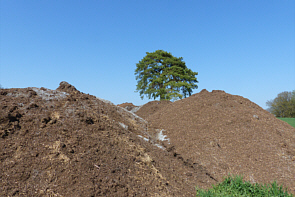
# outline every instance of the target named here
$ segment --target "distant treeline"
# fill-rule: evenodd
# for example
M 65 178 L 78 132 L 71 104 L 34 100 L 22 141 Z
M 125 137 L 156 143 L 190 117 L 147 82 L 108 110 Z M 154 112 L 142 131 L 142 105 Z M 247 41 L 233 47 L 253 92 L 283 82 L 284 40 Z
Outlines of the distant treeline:
M 291 92 L 285 91 L 281 93 L 279 93 L 275 99 L 267 101 L 266 104 L 269 108 L 267 110 L 271 113 L 273 114 L 277 117 L 282 117 L 295 118 L 295 90 L 294 90 Z

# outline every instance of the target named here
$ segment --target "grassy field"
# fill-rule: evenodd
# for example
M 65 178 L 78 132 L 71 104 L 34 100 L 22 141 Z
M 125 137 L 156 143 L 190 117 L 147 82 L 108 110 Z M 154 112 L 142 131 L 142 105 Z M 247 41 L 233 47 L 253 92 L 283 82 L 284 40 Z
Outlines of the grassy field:
M 256 197 L 293 197 L 293 195 L 289 193 L 275 182 L 269 185 L 255 184 L 251 184 L 250 182 L 244 181 L 243 182 L 242 177 L 238 176 L 234 177 L 232 176 L 228 176 L 223 182 L 219 184 L 208 190 L 198 190 L 197 188 L 197 197 L 231 197 L 235 196 Z
M 295 118 L 277 118 L 286 122 L 295 128 Z

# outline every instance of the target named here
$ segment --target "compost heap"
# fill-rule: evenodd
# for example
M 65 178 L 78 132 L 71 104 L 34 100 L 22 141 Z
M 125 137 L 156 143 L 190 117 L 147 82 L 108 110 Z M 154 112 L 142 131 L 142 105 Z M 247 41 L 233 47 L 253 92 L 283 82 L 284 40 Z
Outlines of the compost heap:
M 81 92 L 66 82 L 61 82 L 59 87 L 55 91 L 44 88 L 2 89 L 0 91 L 0 196 L 147 196 L 195 196 L 196 192 L 195 186 L 205 188 L 216 182 L 207 170 L 197 162 L 185 160 L 171 149 L 167 150 L 163 147 L 167 143 L 160 130 L 149 128 L 146 121 L 134 114 L 109 102 Z M 195 150 L 186 150 L 186 152 L 196 153 Z
M 200 164 L 209 171 L 212 177 L 218 181 L 222 181 L 224 176 L 229 174 L 236 175 L 243 175 L 244 179 L 253 183 L 269 183 L 274 181 L 287 187 L 294 195 L 295 191 L 295 129 L 291 126 L 277 118 L 254 103 L 243 97 L 234 95 L 228 94 L 223 91 L 212 91 L 202 90 L 202 91 L 187 98 L 170 103 L 166 101 L 154 101 L 146 104 L 135 113 L 148 121 L 151 128 L 160 129 L 164 135 L 166 135 L 170 142 L 163 145 L 166 148 L 174 151 L 174 154 L 180 154 L 185 161 L 189 161 Z

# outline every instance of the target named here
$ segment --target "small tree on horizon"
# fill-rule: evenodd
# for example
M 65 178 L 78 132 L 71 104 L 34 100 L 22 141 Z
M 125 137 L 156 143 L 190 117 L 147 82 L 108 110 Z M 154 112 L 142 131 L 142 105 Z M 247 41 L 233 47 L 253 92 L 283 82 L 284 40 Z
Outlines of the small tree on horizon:
M 159 97 L 161 101 L 162 100 L 172 100 L 181 99 L 184 97 L 191 96 L 193 90 L 199 87 L 195 84 L 198 83 L 196 76 L 198 73 L 191 70 L 187 68 L 185 63 L 182 57 L 176 58 L 172 54 L 162 50 L 158 50 L 152 53 L 146 52 L 147 55 L 140 61 L 136 64 L 136 68 L 135 73 L 137 82 L 136 91 L 139 92 L 142 100 L 145 94 L 149 99 L 153 98 L 154 100 Z
M 271 113 L 275 115 L 277 117 L 282 117 L 295 118 L 295 90 L 294 90 L 291 92 L 285 91 L 278 94 L 276 98 L 272 100 L 267 101 L 266 104 L 269 108 L 267 110 Z

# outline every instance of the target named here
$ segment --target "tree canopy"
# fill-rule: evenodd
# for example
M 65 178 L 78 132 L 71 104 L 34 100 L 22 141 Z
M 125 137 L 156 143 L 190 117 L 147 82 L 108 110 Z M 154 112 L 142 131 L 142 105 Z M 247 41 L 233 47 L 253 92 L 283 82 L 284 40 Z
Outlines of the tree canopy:
M 294 90 L 291 92 L 285 91 L 278 94 L 276 98 L 272 100 L 267 101 L 266 104 L 269 108 L 268 107 L 268 111 L 275 115 L 277 117 L 282 117 L 295 118 L 295 90 Z
M 160 98 L 160 100 L 172 100 L 181 99 L 184 97 L 191 96 L 193 90 L 199 87 L 195 84 L 198 83 L 196 76 L 198 73 L 191 70 L 187 68 L 185 63 L 182 57 L 176 58 L 170 53 L 162 50 L 158 50 L 151 53 L 147 52 L 145 57 L 136 64 L 135 74 L 137 82 L 137 86 L 136 91 L 139 92 L 142 100 L 145 94 L 149 99 L 154 98 L 152 99 Z

